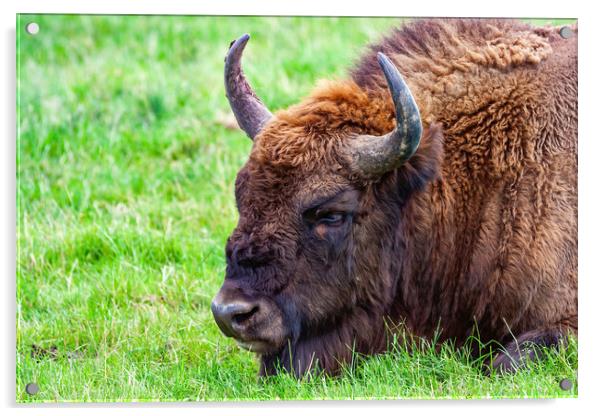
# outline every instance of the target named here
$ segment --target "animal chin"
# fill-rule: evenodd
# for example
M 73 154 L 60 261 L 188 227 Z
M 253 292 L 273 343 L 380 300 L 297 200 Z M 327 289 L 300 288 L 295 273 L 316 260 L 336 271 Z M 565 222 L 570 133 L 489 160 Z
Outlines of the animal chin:
M 244 341 L 236 340 L 237 345 L 241 348 L 245 350 L 259 354 L 264 354 L 269 353 L 275 350 L 274 346 L 267 342 L 263 341 Z

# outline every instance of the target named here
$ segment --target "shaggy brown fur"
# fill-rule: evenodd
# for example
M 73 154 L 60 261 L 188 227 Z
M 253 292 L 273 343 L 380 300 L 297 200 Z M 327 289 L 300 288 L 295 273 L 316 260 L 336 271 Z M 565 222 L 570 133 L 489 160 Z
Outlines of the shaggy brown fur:
M 277 306 L 273 311 L 286 328 L 284 340 L 262 354 L 262 373 L 271 374 L 278 365 L 301 375 L 314 365 L 335 374 L 355 351 L 370 355 L 387 349 L 387 323 L 403 324 L 413 335 L 430 338 L 439 328 L 440 340 L 465 341 L 477 325 L 482 341 L 495 340 L 508 345 L 508 353 L 499 355 L 493 365 L 509 370 L 521 357 L 524 344 L 553 345 L 569 331 L 577 332 L 577 36 L 564 40 L 555 28 L 533 28 L 513 20 L 420 20 L 400 28 L 368 51 L 347 80 L 323 83 L 303 102 L 277 114 L 256 138 L 249 160 L 237 178 L 236 192 L 241 221 L 228 242 L 227 284 L 247 294 L 267 297 Z M 402 73 L 419 105 L 425 130 L 418 151 L 404 166 L 375 180 L 351 172 L 344 150 L 355 134 L 385 134 L 395 126 L 393 103 L 375 56 L 378 50 L 390 57 Z M 334 227 L 319 220 L 321 211 L 344 214 Z

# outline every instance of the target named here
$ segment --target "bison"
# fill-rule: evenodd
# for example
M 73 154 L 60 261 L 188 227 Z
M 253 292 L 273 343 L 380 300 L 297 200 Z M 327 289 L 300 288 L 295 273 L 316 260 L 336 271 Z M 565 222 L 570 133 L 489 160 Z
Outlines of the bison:
M 314 369 L 336 375 L 355 352 L 368 356 L 386 351 L 398 330 L 416 337 L 462 344 L 477 330 L 481 341 L 503 345 L 488 367 L 510 372 L 522 365 L 538 348 L 557 345 L 577 329 L 577 28 L 534 27 L 514 20 L 426 19 L 401 26 L 378 43 L 370 46 L 346 79 L 324 82 L 299 104 L 272 114 L 255 95 L 241 68 L 241 56 L 250 35 L 245 35 L 232 43 L 225 61 L 226 94 L 240 127 L 253 141 L 250 157 L 236 177 L 235 196 L 240 220 L 226 243 L 226 277 L 211 306 L 214 317 L 223 333 L 260 356 L 260 375 L 270 375 L 283 368 L 299 377 Z

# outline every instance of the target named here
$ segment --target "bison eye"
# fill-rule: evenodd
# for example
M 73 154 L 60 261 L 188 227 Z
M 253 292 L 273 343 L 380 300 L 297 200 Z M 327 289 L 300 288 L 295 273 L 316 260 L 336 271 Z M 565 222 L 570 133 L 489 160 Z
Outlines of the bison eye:
M 317 221 L 320 224 L 324 224 L 330 226 L 336 226 L 340 225 L 344 222 L 345 218 L 345 214 L 338 212 L 328 212 L 318 216 Z

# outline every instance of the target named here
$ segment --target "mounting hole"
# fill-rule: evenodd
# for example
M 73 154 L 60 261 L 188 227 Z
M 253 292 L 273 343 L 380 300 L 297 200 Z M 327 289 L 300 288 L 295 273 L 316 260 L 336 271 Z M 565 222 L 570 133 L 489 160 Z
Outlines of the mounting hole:
M 566 27 L 562 27 L 559 32 L 561 37 L 565 39 L 571 38 L 573 36 L 573 32 L 569 27 L 565 26 Z
M 31 35 L 35 35 L 39 32 L 39 28 L 40 29 L 38 24 L 34 22 L 31 22 L 27 24 L 25 28 L 26 32 Z
M 571 380 L 565 378 L 560 381 L 560 388 L 565 391 L 567 391 L 571 389 L 572 388 L 572 384 Z
M 39 386 L 36 384 L 38 383 L 28 383 L 25 387 L 25 389 L 26 393 L 30 395 L 34 395 L 38 393 L 39 391 Z

